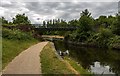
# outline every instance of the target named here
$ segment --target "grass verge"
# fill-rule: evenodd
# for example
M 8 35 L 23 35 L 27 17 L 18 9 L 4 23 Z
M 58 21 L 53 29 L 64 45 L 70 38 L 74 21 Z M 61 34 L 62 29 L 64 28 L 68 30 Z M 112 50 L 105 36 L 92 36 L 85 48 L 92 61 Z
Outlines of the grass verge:
M 22 40 L 24 41 L 18 40 L 12 40 L 3 38 L 2 41 L 2 69 L 4 69 L 7 64 L 13 60 L 11 59 L 13 59 L 20 53 L 32 45 L 38 42 L 38 41 L 34 39 L 32 40 Z
M 75 60 L 66 56 L 66 57 L 63 58 L 66 60 L 69 64 L 70 62 L 70 64 L 80 75 L 81 76 L 93 76 L 93 74 L 89 72 L 85 69 L 79 64 L 77 64 Z
M 53 48 L 50 42 L 43 48 L 43 49 L 40 54 L 42 55 L 40 55 L 41 61 L 42 74 L 47 75 L 45 74 L 50 74 L 48 75 L 53 74 L 51 75 L 55 74 L 59 75 L 57 74 L 61 75 L 60 74 L 64 75 L 65 74 L 70 74 L 68 75 L 72 74 L 76 74 L 74 70 L 73 71 L 73 67 L 72 69 L 64 60 L 57 59 L 59 58 L 57 57 Z

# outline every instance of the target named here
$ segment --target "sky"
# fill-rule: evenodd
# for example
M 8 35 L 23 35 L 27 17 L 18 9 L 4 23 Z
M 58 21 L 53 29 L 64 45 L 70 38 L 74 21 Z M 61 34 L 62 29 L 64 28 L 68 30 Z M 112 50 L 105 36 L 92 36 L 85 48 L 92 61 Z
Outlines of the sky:
M 65 19 L 63 20 L 69 21 L 73 19 L 78 19 L 80 17 L 80 13 L 86 9 L 88 9 L 91 14 L 92 12 L 92 17 L 95 18 L 97 18 L 102 15 L 108 16 L 111 15 L 115 16 L 115 15 L 118 11 L 118 1 L 120 0 L 56 0 L 58 1 L 54 0 L 33 0 L 35 1 L 31 0 L 15 0 L 17 1 L 9 0 L 2 0 L 0 3 L 0 17 L 4 16 L 8 21 L 12 21 L 12 18 L 16 16 L 14 15 L 21 14 L 25 13 L 28 17 L 32 24 L 41 24 L 43 20 L 47 21 L 47 20 L 60 18 L 61 19 Z

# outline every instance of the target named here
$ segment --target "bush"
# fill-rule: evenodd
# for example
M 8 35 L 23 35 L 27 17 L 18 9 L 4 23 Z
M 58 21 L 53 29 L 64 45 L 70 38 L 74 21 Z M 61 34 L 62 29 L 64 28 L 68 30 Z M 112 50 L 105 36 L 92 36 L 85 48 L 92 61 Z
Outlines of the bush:
M 115 36 L 111 38 L 110 39 L 108 43 L 109 48 L 115 48 L 120 49 L 120 36 L 116 36 L 118 35 Z
M 108 47 L 108 43 L 111 37 L 113 37 L 113 36 L 112 32 L 108 29 L 102 29 L 99 31 L 100 32 L 95 34 L 91 37 L 90 38 L 89 40 L 88 38 L 88 43 L 96 44 L 98 47 Z
M 120 35 L 120 15 L 116 15 L 118 16 L 115 18 L 117 18 L 113 25 L 111 25 L 112 32 L 117 35 Z
M 28 40 L 33 39 L 32 35 L 30 33 L 26 33 L 19 30 L 14 29 L 12 30 L 4 28 L 2 30 L 2 37 L 7 39 L 11 39 L 15 40 L 13 39 L 18 40 Z
M 77 42 L 85 42 L 93 33 L 91 31 L 83 32 L 85 31 L 81 32 L 77 32 L 75 38 L 77 40 L 79 41 Z

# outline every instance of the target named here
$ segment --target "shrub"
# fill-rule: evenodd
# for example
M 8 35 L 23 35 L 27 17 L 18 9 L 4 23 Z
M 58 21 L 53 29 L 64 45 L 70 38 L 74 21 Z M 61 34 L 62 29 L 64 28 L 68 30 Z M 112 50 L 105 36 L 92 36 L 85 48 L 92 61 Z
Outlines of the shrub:
M 113 37 L 109 39 L 109 40 L 108 44 L 109 48 L 116 48 L 120 49 L 120 36 L 117 36 L 117 35 Z
M 19 30 L 14 29 L 12 30 L 4 28 L 2 30 L 2 37 L 7 39 L 11 39 L 15 40 L 13 39 L 20 40 L 26 40 L 33 39 L 32 35 L 30 33 L 26 33 Z
M 91 37 L 90 38 L 89 40 L 88 38 L 88 43 L 92 43 L 97 45 L 99 47 L 108 47 L 108 43 L 111 37 L 113 37 L 113 36 L 112 32 L 108 29 L 103 29 L 103 28 L 99 31 L 100 32 L 95 34 Z

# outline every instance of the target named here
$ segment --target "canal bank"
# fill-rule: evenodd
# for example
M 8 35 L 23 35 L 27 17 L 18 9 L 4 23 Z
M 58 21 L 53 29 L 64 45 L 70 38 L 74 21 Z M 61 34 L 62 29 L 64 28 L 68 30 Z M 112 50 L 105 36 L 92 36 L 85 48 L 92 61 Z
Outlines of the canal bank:
M 119 59 L 120 61 L 119 55 L 120 57 L 120 51 L 111 49 L 99 48 L 95 48 L 87 47 L 78 45 L 74 45 L 76 46 L 66 43 L 63 42 L 65 41 L 54 41 L 55 47 L 58 52 L 59 52 L 60 49 L 62 51 L 69 50 L 70 55 L 68 56 L 72 58 L 72 60 L 76 60 L 74 61 L 79 64 L 85 69 L 95 74 L 100 74 L 98 75 L 105 74 L 115 76 L 119 75 L 120 74 L 120 70 L 119 67 L 120 69 L 119 63 L 120 65 Z
M 98 48 L 102 48 L 104 47 L 100 47 L 99 45 L 92 43 L 87 43 L 89 42 L 84 43 L 86 42 L 82 43 L 84 42 L 79 42 L 67 40 L 64 40 L 65 43 L 70 44 L 74 46 L 80 46 L 85 47 Z M 117 45 L 106 47 L 103 48 L 109 49 L 120 50 L 120 45 L 119 44 Z
M 79 73 L 75 70 L 74 69 L 70 64 L 60 57 L 59 56 L 57 53 L 56 51 L 55 53 L 55 49 L 53 43 L 49 42 L 43 49 L 41 53 L 40 52 L 41 63 L 42 73 L 43 75 L 50 74 L 56 75 L 57 73 L 57 75 L 62 74 L 60 75 L 68 74 L 79 75 Z

